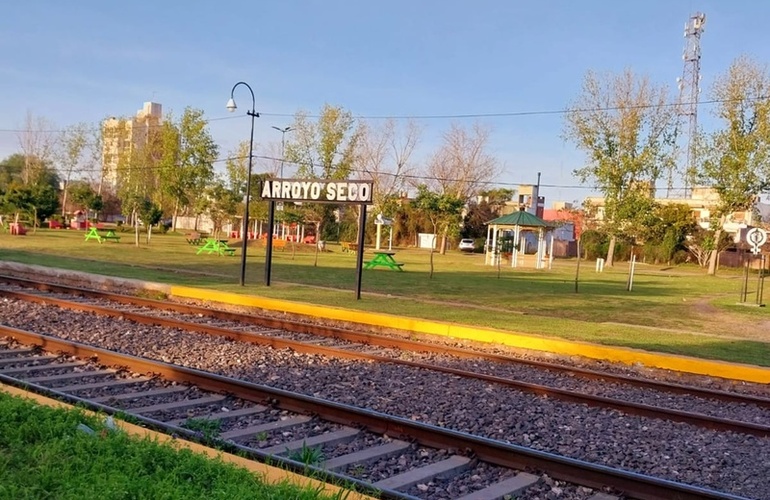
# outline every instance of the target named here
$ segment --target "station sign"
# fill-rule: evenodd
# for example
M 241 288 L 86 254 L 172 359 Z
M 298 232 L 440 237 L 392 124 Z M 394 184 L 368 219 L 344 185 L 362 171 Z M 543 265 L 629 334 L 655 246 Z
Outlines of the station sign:
M 372 204 L 373 185 L 371 181 L 336 180 L 326 179 L 271 179 L 261 182 L 260 197 L 264 200 L 341 204 Z

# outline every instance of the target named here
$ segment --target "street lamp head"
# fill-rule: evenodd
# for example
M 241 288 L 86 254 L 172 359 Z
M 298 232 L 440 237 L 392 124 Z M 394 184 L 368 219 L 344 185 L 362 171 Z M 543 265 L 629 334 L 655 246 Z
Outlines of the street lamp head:
M 233 98 L 231 97 L 228 101 L 226 105 L 226 109 L 227 108 L 229 112 L 234 112 L 237 108 L 236 104 Z

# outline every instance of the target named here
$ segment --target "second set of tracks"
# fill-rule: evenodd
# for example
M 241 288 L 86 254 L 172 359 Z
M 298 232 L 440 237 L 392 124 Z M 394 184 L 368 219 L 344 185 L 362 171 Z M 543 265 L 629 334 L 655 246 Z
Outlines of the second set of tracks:
M 442 372 L 452 376 L 472 378 L 562 400 L 615 409 L 630 414 L 676 421 L 718 430 L 768 437 L 770 429 L 764 422 L 738 420 L 662 407 L 523 381 L 493 373 L 486 368 L 477 371 L 451 366 L 454 359 L 475 360 L 504 365 L 526 365 L 546 371 L 567 374 L 569 378 L 623 385 L 670 394 L 701 398 L 731 405 L 756 407 L 759 412 L 770 409 L 770 400 L 762 397 L 660 382 L 484 353 L 405 339 L 217 310 L 188 305 L 4 277 L 0 277 L 0 296 L 103 315 L 123 318 L 139 323 L 157 325 L 317 355 L 395 364 Z M 363 426 L 369 431 L 398 436 L 443 449 L 460 449 L 482 461 L 508 468 L 546 470 L 554 477 L 594 487 L 609 486 L 637 498 L 662 498 L 676 491 L 677 498 L 731 498 L 723 495 L 709 496 L 714 492 L 667 481 L 647 482 L 650 478 L 620 471 L 611 480 L 612 469 L 551 455 L 520 447 L 363 410 L 221 377 L 182 367 L 135 358 L 128 362 L 124 355 L 82 345 L 66 347 L 61 340 L 3 327 L 1 333 L 25 343 L 44 346 L 48 350 L 98 358 L 99 362 L 113 366 L 127 366 L 138 373 L 159 373 L 166 379 L 192 384 L 205 390 L 228 394 L 254 402 L 270 401 L 282 409 L 312 414 L 348 426 Z M 415 359 L 415 353 L 427 353 L 438 358 L 436 363 Z

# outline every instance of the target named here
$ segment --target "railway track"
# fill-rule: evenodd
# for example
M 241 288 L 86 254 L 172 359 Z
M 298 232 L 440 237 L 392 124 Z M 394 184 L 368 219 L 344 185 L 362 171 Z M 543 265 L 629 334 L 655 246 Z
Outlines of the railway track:
M 649 499 L 669 498 L 688 499 L 718 498 L 737 499 L 741 497 L 585 462 L 304 395 L 149 359 L 128 355 L 58 338 L 3 326 L 0 330 L 0 382 L 17 385 L 112 414 L 122 413 L 155 428 L 239 450 L 254 458 L 278 462 L 291 469 L 350 484 L 365 492 L 377 492 L 383 498 L 431 498 L 420 494 L 432 482 L 440 482 L 448 489 L 453 481 L 473 479 L 475 487 L 454 498 L 483 500 L 513 495 L 523 499 L 538 495 L 542 473 L 577 485 L 600 490 L 610 488 L 627 497 Z M 591 499 L 612 498 L 603 493 L 592 493 Z
M 711 429 L 766 437 L 770 435 L 770 398 L 649 380 L 515 358 L 400 338 L 352 331 L 168 302 L 5 277 L 0 277 L 0 296 L 132 320 L 139 323 L 170 327 L 198 333 L 226 337 L 234 340 L 330 357 L 389 363 L 442 372 L 448 375 L 475 379 L 565 401 L 618 410 L 628 414 L 676 421 Z M 552 384 L 536 383 L 518 378 L 516 368 L 521 366 L 556 375 Z M 567 389 L 558 385 L 576 379 L 594 382 L 590 387 L 609 385 L 611 396 L 578 391 L 568 385 L 578 386 L 585 392 L 586 383 L 568 384 Z M 458 359 L 483 361 L 487 365 L 474 364 L 470 369 L 453 366 Z M 636 388 L 629 394 L 644 396 L 642 402 L 628 400 L 628 389 L 618 390 L 618 386 Z M 707 414 L 690 409 L 699 407 L 693 402 L 712 402 L 702 407 L 715 414 Z M 722 417 L 729 405 L 738 409 L 734 418 Z M 671 408 L 672 401 L 680 408 Z

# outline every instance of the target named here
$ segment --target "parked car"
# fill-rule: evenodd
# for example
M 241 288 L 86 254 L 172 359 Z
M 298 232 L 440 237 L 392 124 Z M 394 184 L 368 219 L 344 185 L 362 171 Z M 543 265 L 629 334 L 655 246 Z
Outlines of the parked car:
M 475 249 L 475 241 L 472 239 L 461 239 L 461 240 L 458 247 L 459 250 L 465 252 L 473 252 Z

